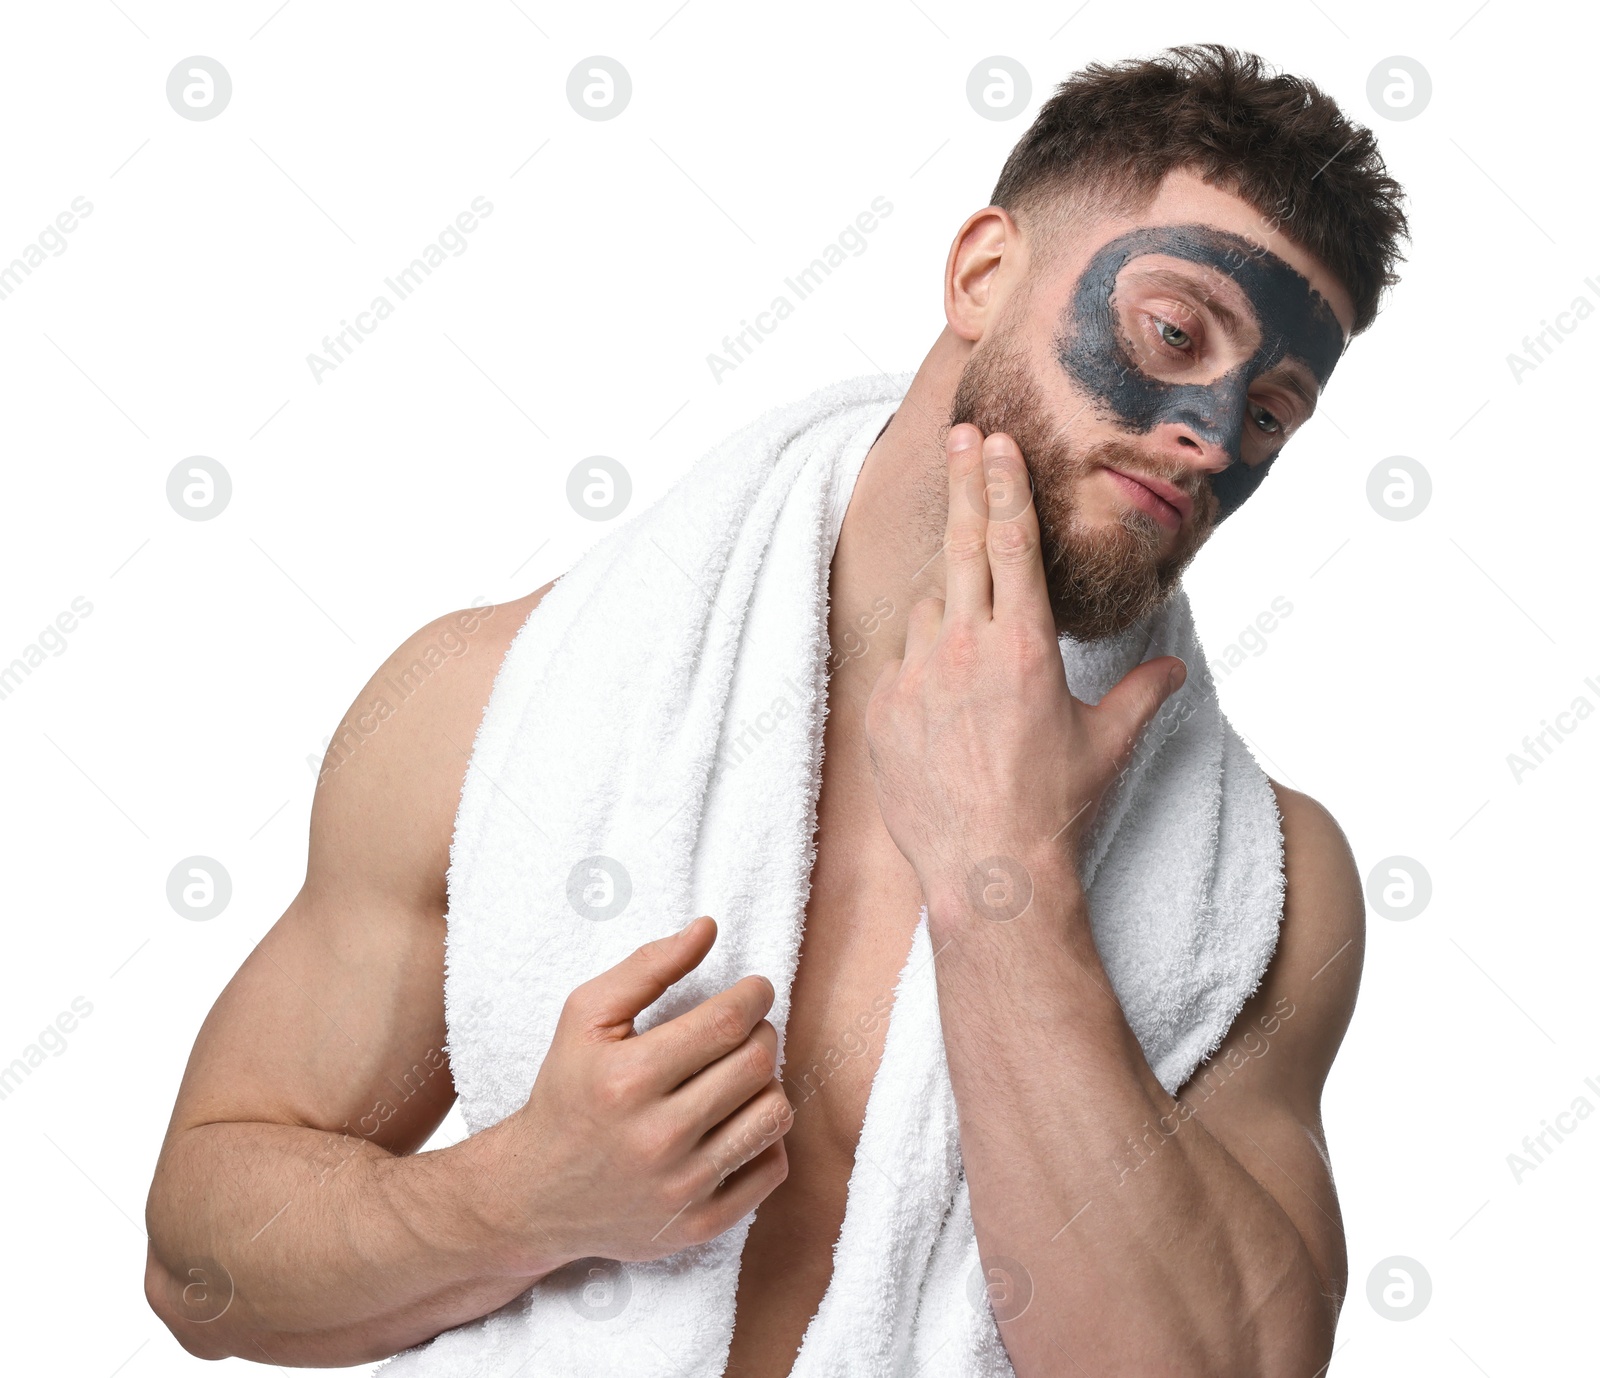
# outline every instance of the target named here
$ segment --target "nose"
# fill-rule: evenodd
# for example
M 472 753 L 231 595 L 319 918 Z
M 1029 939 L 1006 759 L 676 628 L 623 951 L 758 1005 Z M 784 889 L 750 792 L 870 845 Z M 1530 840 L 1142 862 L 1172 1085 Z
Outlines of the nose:
M 1241 451 L 1245 404 L 1244 389 L 1198 389 L 1172 406 L 1153 429 L 1150 438 L 1157 457 L 1194 473 L 1183 482 L 1197 497 L 1202 485 L 1209 485 L 1219 504 L 1215 521 L 1219 523 L 1234 512 L 1264 480 L 1272 458 L 1249 467 L 1243 463 Z
M 1233 431 L 1224 439 L 1217 439 L 1216 428 L 1180 420 L 1158 424 L 1150 438 L 1157 458 L 1193 472 L 1183 479 L 1184 486 L 1197 497 L 1207 484 L 1218 501 L 1215 523 L 1219 524 L 1242 505 L 1266 477 L 1275 455 L 1250 465 L 1243 463 L 1239 450 L 1239 432 Z
M 1236 440 L 1231 444 L 1217 438 L 1215 428 L 1195 424 L 1182 419 L 1159 423 L 1150 434 L 1149 449 L 1157 460 L 1170 466 L 1175 473 L 1181 469 L 1184 474 L 1184 485 L 1191 494 L 1201 485 L 1238 463 L 1238 445 Z
M 1174 446 L 1174 453 L 1181 453 L 1180 447 L 1202 451 L 1208 467 L 1222 468 L 1239 461 L 1247 402 L 1247 386 L 1241 370 L 1233 372 L 1212 384 L 1184 386 L 1172 389 L 1160 410 L 1157 430 L 1171 432 L 1168 442 Z

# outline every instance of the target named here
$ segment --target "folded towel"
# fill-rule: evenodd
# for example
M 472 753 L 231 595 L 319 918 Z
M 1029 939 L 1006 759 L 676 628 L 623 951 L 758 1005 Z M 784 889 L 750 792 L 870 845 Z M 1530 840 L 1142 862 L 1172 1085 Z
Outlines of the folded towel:
M 477 733 L 451 848 L 445 989 L 449 1055 L 466 1125 L 476 1133 L 524 1105 L 569 991 L 699 913 L 716 917 L 720 935 L 706 959 L 635 1020 L 642 1033 L 755 971 L 772 979 L 781 1053 L 813 862 L 827 683 L 829 570 L 847 502 L 868 447 L 909 386 L 910 376 L 850 379 L 766 414 L 713 449 L 654 504 L 602 539 L 550 590 L 511 644 Z M 1106 795 L 1087 842 L 1083 873 L 1096 945 L 1126 1016 L 1162 1086 L 1174 1093 L 1220 1041 L 1266 969 L 1277 940 L 1283 889 L 1280 821 L 1268 780 L 1222 714 L 1181 586 L 1155 614 L 1101 643 L 1060 642 L 1068 683 L 1077 698 L 1094 704 L 1143 658 L 1182 655 L 1190 677 L 1138 740 L 1131 766 Z M 987 1297 L 961 1161 L 924 906 L 896 988 L 882 1059 L 870 1090 L 831 1281 L 791 1370 L 795 1378 L 1013 1375 Z M 739 1267 L 753 1212 L 716 1239 L 655 1261 L 559 1271 L 487 1316 L 447 1331 L 381 1365 L 385 1378 L 708 1377 L 722 1375 L 732 1334 Z M 572 900 L 604 872 L 611 918 L 583 917 Z

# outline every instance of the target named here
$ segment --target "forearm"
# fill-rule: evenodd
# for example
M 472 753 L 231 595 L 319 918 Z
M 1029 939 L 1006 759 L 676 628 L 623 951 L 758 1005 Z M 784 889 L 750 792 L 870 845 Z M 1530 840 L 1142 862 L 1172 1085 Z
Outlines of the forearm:
M 1063 1352 L 1089 1371 L 1243 1375 L 1315 1370 L 1331 1348 L 1331 1313 L 1319 1302 L 1323 1289 L 1304 1241 L 1276 1201 L 1156 1079 L 1117 1001 L 1094 946 L 1085 900 L 1076 878 L 1036 867 L 1034 900 L 1023 916 L 1001 923 L 974 913 L 959 886 L 930 901 L 942 1026 L 961 1127 L 961 1146 L 982 1257 L 1016 1260 L 1030 1277 L 1034 1300 L 1020 1316 L 996 1315 L 1019 1378 L 1061 1372 Z
M 492 1176 L 481 1167 L 481 1135 L 446 1149 L 398 1157 L 363 1139 L 293 1126 L 254 1123 L 205 1125 L 185 1131 L 168 1145 L 146 1208 L 151 1250 L 145 1287 L 152 1307 L 189 1351 L 207 1359 L 234 1356 L 289 1366 L 346 1367 L 380 1359 L 501 1306 L 566 1259 L 540 1260 L 511 1245 L 494 1214 Z

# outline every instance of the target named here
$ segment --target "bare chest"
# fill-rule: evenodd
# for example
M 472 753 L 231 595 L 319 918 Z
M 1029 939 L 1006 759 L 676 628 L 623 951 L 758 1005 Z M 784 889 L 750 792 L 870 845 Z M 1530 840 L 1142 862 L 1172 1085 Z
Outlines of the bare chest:
M 818 807 L 818 849 L 784 1042 L 783 1084 L 795 1116 L 785 1140 L 790 1175 L 759 1206 L 744 1249 L 727 1378 L 780 1378 L 789 1373 L 805 1330 L 827 1289 L 869 1092 L 881 1058 L 897 983 L 919 915 L 921 892 L 915 875 L 884 830 L 873 798 L 856 780 L 830 779 L 826 767 Z

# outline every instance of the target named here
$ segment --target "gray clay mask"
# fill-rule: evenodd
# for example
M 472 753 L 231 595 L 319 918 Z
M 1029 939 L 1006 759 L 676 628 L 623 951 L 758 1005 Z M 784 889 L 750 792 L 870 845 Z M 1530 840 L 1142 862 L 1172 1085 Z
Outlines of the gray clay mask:
M 1263 480 L 1282 444 L 1266 458 L 1250 466 L 1242 462 L 1243 429 L 1248 423 L 1248 391 L 1257 378 L 1289 355 L 1305 364 L 1323 388 L 1345 346 L 1343 331 L 1328 302 L 1290 264 L 1244 237 L 1201 224 L 1143 226 L 1106 243 L 1085 267 L 1052 341 L 1057 360 L 1071 377 L 1132 433 L 1148 433 L 1161 423 L 1182 422 L 1230 456 L 1228 467 L 1208 477 L 1219 502 L 1218 523 L 1236 510 Z M 1175 383 L 1151 377 L 1130 357 L 1113 299 L 1119 273 L 1129 260 L 1147 254 L 1165 255 L 1219 270 L 1239 286 L 1254 312 L 1261 338 L 1253 355 L 1222 376 L 1206 384 Z

